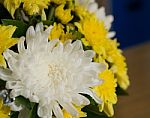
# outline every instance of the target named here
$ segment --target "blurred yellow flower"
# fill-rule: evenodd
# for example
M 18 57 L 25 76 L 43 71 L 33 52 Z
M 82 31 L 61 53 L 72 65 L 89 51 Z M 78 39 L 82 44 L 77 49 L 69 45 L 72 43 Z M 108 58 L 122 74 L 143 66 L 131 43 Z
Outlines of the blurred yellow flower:
M 10 107 L 9 106 L 5 106 L 3 105 L 3 101 L 0 97 L 0 117 L 3 118 L 9 118 L 9 116 L 8 116 L 10 112 Z
M 17 8 L 19 8 L 20 4 L 21 4 L 22 0 L 4 0 L 4 5 L 7 10 L 8 10 L 12 17 L 14 17 L 14 14 Z
M 116 104 L 117 100 L 117 96 L 115 92 L 116 92 L 117 82 L 115 78 L 114 77 L 114 73 L 113 75 L 112 71 L 108 70 L 106 70 L 100 74 L 100 78 L 104 81 L 103 82 L 101 85 L 97 86 L 96 86 L 93 88 L 96 93 L 97 96 L 101 98 L 103 102 L 101 103 L 103 104 L 99 105 L 99 110 L 102 112 L 103 111 L 110 117 L 114 115 L 113 104 Z
M 16 28 L 15 26 L 1 26 L 0 24 L 0 66 L 6 67 L 6 64 L 4 59 L 2 55 L 3 52 L 8 48 L 9 48 L 17 43 L 19 41 L 15 38 L 12 38 L 13 33 L 15 32 Z
M 64 9 L 64 5 L 65 6 L 63 3 L 62 5 L 58 6 L 55 11 L 55 16 L 63 23 L 61 24 L 66 24 L 73 19 L 73 16 L 71 14 L 71 9 Z
M 94 61 L 101 62 L 105 60 L 106 60 L 108 64 L 109 62 L 109 67 L 110 69 L 114 74 L 120 87 L 124 89 L 125 90 L 127 89 L 130 84 L 130 83 L 127 73 L 127 66 L 125 62 L 125 58 L 122 54 L 122 52 L 119 48 L 118 50 L 118 45 L 119 45 L 116 40 L 108 39 L 106 37 L 106 39 L 99 41 L 100 45 L 96 45 L 96 43 L 93 47 L 93 48 L 98 55 L 97 56 Z
M 46 7 L 47 9 L 50 2 L 50 0 L 23 0 L 24 4 L 23 3 L 23 8 L 27 11 L 29 15 L 32 15 L 38 13 L 42 13 L 42 12 Z
M 107 30 L 105 28 L 104 23 L 99 21 L 94 15 L 89 15 L 91 16 L 86 16 L 85 18 L 81 19 L 81 21 L 80 22 L 76 22 L 75 24 L 78 28 L 79 32 L 80 32 L 84 35 L 86 40 L 88 41 L 91 46 L 97 45 L 101 45 L 100 44 L 99 42 L 104 39 L 106 38 L 107 34 Z
M 78 117 L 74 117 L 72 116 L 67 112 L 65 111 L 67 110 L 63 110 L 64 118 L 76 118 L 87 117 L 86 113 L 82 111 L 81 112 L 82 107 L 76 107 L 79 113 L 79 116 Z

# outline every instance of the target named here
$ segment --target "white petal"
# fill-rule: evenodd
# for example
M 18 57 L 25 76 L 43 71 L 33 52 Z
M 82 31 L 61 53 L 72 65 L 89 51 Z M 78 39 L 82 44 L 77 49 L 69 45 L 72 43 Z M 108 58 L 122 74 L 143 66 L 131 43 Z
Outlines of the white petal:
M 73 116 L 75 117 L 79 116 L 79 113 L 78 112 L 72 104 L 73 103 L 68 103 L 70 102 L 66 103 L 62 101 L 59 101 L 61 106 L 69 113 Z
M 25 37 L 21 37 L 19 42 L 18 45 L 18 52 L 21 53 L 25 51 L 24 40 L 25 42 Z
M 6 69 L 0 67 L 0 78 L 5 81 L 8 81 L 13 80 L 13 79 L 11 75 L 12 75 L 12 71 L 6 68 Z
M 78 106 L 85 105 L 89 105 L 90 103 L 90 102 L 87 98 L 82 95 L 78 94 L 74 95 L 74 97 L 72 98 L 72 102 L 76 105 Z
M 103 103 L 102 102 L 102 100 L 97 96 L 96 95 L 96 94 L 91 90 L 86 89 L 80 92 L 81 93 L 86 94 L 92 97 L 95 101 L 96 102 L 99 104 Z
M 43 23 L 41 22 L 37 24 L 35 28 L 35 31 L 38 32 L 42 32 L 43 30 Z
M 53 39 L 55 40 L 51 40 L 49 43 L 49 50 L 52 51 L 53 49 L 59 41 L 59 39 Z
M 53 53 L 56 54 L 58 53 L 61 54 L 63 53 L 63 44 L 61 42 L 53 49 Z
M 56 117 L 57 118 L 63 118 L 63 113 L 58 103 L 56 101 L 53 106 L 53 111 Z
M 17 89 L 22 88 L 22 85 L 20 81 L 8 81 L 6 84 L 6 88 L 9 89 Z
M 27 31 L 26 36 L 26 40 L 28 45 L 30 41 L 35 35 L 35 31 L 33 26 L 30 26 Z
M 108 38 L 113 38 L 116 34 L 116 32 L 109 32 L 108 34 Z
M 41 107 L 43 106 L 38 106 L 38 112 L 37 110 L 38 116 L 42 117 L 42 118 L 46 116 L 48 118 L 52 118 L 52 109 L 51 105 L 46 105 L 48 106 L 45 106 Z
M 84 52 L 84 56 L 91 59 L 95 56 L 95 52 L 91 50 L 88 50 Z
M 82 49 L 83 48 L 82 45 L 81 41 L 77 40 L 75 42 L 74 41 L 72 45 L 73 47 L 72 51 L 76 51 Z

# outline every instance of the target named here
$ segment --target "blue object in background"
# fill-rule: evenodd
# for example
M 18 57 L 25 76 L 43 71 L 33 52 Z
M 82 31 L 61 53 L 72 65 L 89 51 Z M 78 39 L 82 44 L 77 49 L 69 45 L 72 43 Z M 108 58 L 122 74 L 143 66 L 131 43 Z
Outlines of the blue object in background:
M 150 0 L 112 0 L 113 14 L 115 18 L 115 20 L 113 24 L 113 30 L 117 31 L 116 32 L 116 36 L 121 44 L 121 48 L 126 48 L 126 47 L 134 45 L 140 43 L 150 40 Z

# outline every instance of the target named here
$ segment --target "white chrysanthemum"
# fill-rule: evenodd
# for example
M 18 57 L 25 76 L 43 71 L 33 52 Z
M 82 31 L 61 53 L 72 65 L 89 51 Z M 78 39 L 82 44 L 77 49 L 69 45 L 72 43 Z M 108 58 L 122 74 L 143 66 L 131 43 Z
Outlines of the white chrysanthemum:
M 103 21 L 107 30 L 109 31 L 112 25 L 113 20 L 114 22 L 114 17 L 112 15 L 108 15 L 106 16 L 105 8 L 103 7 L 99 8 L 98 5 L 97 1 L 96 3 L 95 0 L 76 0 L 77 3 L 83 6 L 88 9 L 89 12 L 94 13 L 95 13 L 98 19 Z M 116 33 L 113 31 L 112 31 L 108 33 L 108 38 L 110 38 L 114 37 Z
M 9 69 L 0 69 L 0 78 L 7 81 L 6 86 L 7 89 L 12 89 L 11 93 L 11 97 L 13 98 L 21 95 L 27 98 L 32 102 L 39 103 L 38 110 L 38 116 L 46 118 L 52 118 L 52 111 L 57 118 L 63 118 L 63 114 L 61 108 L 62 107 L 73 116 L 77 116 L 78 114 L 77 110 L 75 109 L 73 104 L 78 105 L 89 105 L 89 100 L 81 94 L 86 94 L 91 96 L 99 104 L 101 101 L 90 88 L 101 83 L 100 79 L 98 78 L 98 74 L 105 69 L 105 65 L 93 62 L 92 63 L 92 59 L 95 53 L 91 50 L 84 51 L 82 47 L 81 41 L 78 40 L 72 43 L 69 41 L 63 44 L 58 40 L 53 40 L 48 43 L 48 38 L 51 27 L 43 31 L 43 26 L 41 23 L 36 26 L 35 30 L 31 25 L 27 32 L 26 37 L 27 49 L 24 45 L 25 38 L 21 38 L 18 44 L 18 53 L 8 50 L 4 52 L 4 56 L 8 63 Z

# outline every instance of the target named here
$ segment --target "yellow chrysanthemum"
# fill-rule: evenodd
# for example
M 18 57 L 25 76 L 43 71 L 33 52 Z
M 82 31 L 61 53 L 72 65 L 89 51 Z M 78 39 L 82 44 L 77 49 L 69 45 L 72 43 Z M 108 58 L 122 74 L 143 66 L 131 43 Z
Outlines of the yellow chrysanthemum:
M 10 107 L 6 106 L 3 105 L 3 101 L 0 97 L 0 117 L 3 118 L 9 118 L 9 116 L 8 116 L 10 112 Z
M 65 6 L 63 3 L 62 5 L 58 6 L 55 11 L 55 16 L 59 19 L 60 19 L 63 24 L 66 24 L 73 19 L 73 16 L 71 14 L 71 9 L 64 9 L 64 5 Z
M 100 78 L 103 80 L 104 80 L 102 84 L 99 86 L 97 86 L 93 88 L 97 95 L 98 96 L 103 100 L 101 101 L 103 101 L 101 105 L 99 105 L 99 110 L 102 112 L 103 111 L 110 117 L 114 115 L 113 104 L 116 104 L 117 100 L 117 96 L 115 92 L 116 90 L 117 83 L 115 82 L 117 82 L 115 78 L 114 77 L 114 73 L 113 75 L 112 71 L 108 70 L 106 70 L 100 74 Z
M 67 110 L 63 110 L 64 118 L 77 118 L 86 117 L 87 116 L 85 112 L 81 111 L 82 107 L 76 107 L 79 113 L 79 116 L 78 117 L 74 117 L 72 116 L 67 112 L 65 111 Z
M 86 40 L 88 41 L 91 46 L 97 45 L 101 44 L 99 43 L 101 39 L 102 40 L 106 38 L 107 34 L 107 30 L 105 28 L 104 23 L 99 21 L 94 15 L 89 15 L 91 16 L 88 16 L 83 19 L 78 23 L 76 23 L 76 25 L 78 28 L 79 32 L 80 32 L 84 35 Z
M 32 15 L 38 13 L 43 13 L 41 12 L 45 9 L 43 8 L 48 8 L 48 6 L 50 2 L 50 0 L 23 0 L 24 4 L 23 3 L 23 8 L 27 11 L 29 15 Z
M 14 14 L 17 8 L 19 8 L 20 4 L 21 4 L 22 0 L 4 0 L 4 5 L 7 10 L 8 10 L 12 17 L 14 17 Z
M 16 29 L 16 27 L 14 26 L 1 26 L 0 24 L 0 66 L 6 67 L 6 64 L 4 59 L 2 55 L 3 52 L 8 48 L 9 48 L 17 43 L 18 40 L 14 38 L 12 38 L 12 36 L 14 32 Z
M 64 29 L 63 31 L 64 27 L 63 25 L 59 23 L 60 24 L 54 23 L 53 28 L 50 34 L 49 38 L 50 40 L 53 39 L 59 39 L 64 32 Z

